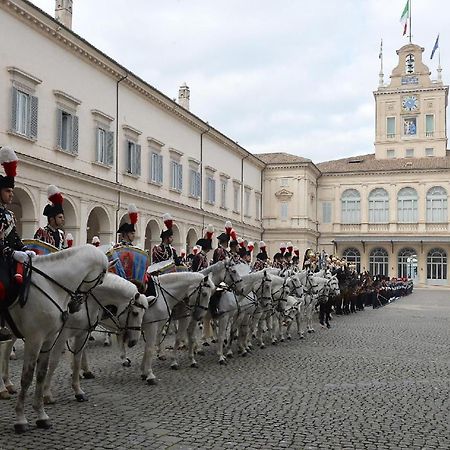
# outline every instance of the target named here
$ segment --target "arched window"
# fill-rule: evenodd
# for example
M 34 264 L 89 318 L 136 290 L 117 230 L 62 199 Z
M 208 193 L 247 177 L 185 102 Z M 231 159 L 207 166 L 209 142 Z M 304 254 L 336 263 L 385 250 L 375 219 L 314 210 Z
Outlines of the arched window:
M 386 189 L 378 188 L 371 191 L 368 198 L 369 202 L 369 223 L 389 223 L 389 197 Z
M 343 192 L 341 199 L 342 221 L 343 224 L 360 224 L 361 220 L 360 215 L 360 195 L 358 191 L 354 189 L 348 189 Z
M 388 267 L 389 259 L 388 254 L 386 250 L 382 248 L 375 248 L 370 252 L 369 257 L 369 272 L 374 276 L 382 275 L 387 276 L 388 274 Z
M 343 258 L 345 258 L 349 264 L 355 264 L 356 266 L 356 270 L 359 274 L 361 271 L 361 258 L 359 250 L 355 248 L 347 248 L 343 253 Z
M 433 186 L 427 193 L 426 199 L 427 209 L 427 222 L 442 223 L 448 223 L 447 200 L 447 191 L 443 187 L 439 186 Z
M 416 190 L 410 187 L 406 187 L 401 189 L 398 193 L 398 198 L 397 196 L 398 204 L 397 210 L 398 214 L 398 223 L 417 223 L 418 219 L 418 196 Z
M 398 252 L 398 278 L 404 278 L 413 279 L 417 278 L 417 252 L 412 248 L 404 248 Z
M 428 252 L 427 257 L 427 279 L 432 280 L 445 280 L 447 277 L 447 256 L 446 252 L 442 249 L 438 248 L 434 248 Z

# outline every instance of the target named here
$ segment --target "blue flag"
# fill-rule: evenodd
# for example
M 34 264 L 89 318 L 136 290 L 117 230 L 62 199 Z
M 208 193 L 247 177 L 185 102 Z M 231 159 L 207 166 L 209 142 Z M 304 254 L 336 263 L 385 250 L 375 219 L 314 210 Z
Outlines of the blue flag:
M 439 34 L 438 34 L 433 48 L 432 51 L 430 59 L 432 59 L 436 50 L 438 49 L 439 45 Z

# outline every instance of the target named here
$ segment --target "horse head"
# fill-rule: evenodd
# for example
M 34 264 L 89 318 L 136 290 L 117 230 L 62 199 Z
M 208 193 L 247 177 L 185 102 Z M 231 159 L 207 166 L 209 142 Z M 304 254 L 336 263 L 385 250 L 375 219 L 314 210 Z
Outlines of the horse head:
M 224 268 L 225 274 L 223 280 L 236 294 L 241 295 L 243 294 L 244 287 L 242 278 L 238 271 L 234 262 L 228 258 L 224 262 Z
M 144 315 L 148 307 L 148 301 L 146 296 L 137 292 L 130 301 L 128 305 L 121 314 L 127 318 L 122 326 L 121 315 L 118 316 L 119 322 L 124 331 L 123 339 L 124 343 L 127 343 L 130 348 L 135 346 L 139 339 L 141 332 L 141 327 Z
M 261 306 L 264 309 L 269 307 L 272 301 L 272 277 L 267 270 L 262 270 L 262 277 L 260 283 L 256 282 L 256 289 L 254 286 L 253 291 L 257 298 L 257 299 Z

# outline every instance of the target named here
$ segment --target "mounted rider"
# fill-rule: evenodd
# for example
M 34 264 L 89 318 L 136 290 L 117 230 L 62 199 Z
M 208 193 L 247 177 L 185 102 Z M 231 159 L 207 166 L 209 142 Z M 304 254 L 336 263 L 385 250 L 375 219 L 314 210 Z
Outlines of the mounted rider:
M 154 264 L 162 261 L 171 260 L 175 261 L 175 265 L 180 265 L 181 261 L 176 252 L 175 248 L 172 247 L 173 237 L 173 217 L 167 213 L 163 215 L 163 220 L 167 230 L 163 230 L 160 235 L 161 243 L 153 248 L 152 253 L 152 264 Z
M 117 245 L 133 246 L 136 231 L 135 226 L 137 222 L 138 218 L 138 210 L 135 204 L 130 204 L 128 207 L 128 214 L 130 223 L 125 222 L 121 225 L 117 231 L 119 235 L 119 241 Z
M 47 217 L 47 225 L 43 228 L 39 228 L 35 233 L 34 238 L 52 245 L 59 250 L 63 249 L 65 245 L 65 234 L 62 228 L 65 222 L 64 213 L 62 205 L 63 201 L 63 197 L 59 189 L 54 184 L 47 187 L 47 195 L 48 199 L 51 203 L 46 205 L 43 211 L 43 215 Z
M 213 264 L 225 259 L 226 258 L 231 256 L 228 250 L 228 244 L 230 240 L 230 236 L 232 229 L 232 225 L 230 221 L 226 221 L 225 226 L 225 233 L 221 233 L 217 238 L 218 242 L 218 247 L 214 250 L 213 257 Z
M 266 249 L 266 245 L 264 241 L 260 241 L 259 243 L 259 247 L 260 251 L 256 256 L 256 260 L 253 265 L 252 270 L 253 271 L 259 271 L 264 269 L 268 267 L 268 255 Z
M 0 305 L 7 300 L 7 293 L 5 287 L 12 274 L 15 281 L 19 284 L 23 281 L 22 273 L 23 269 L 22 264 L 31 257 L 35 256 L 35 253 L 26 249 L 19 236 L 15 225 L 16 221 L 13 212 L 8 210 L 6 206 L 11 205 L 14 195 L 13 191 L 15 184 L 15 178 L 17 171 L 18 158 L 13 150 L 7 147 L 0 148 L 0 162 L 4 168 L 6 176 L 0 175 L 0 268 L 4 279 L 0 279 Z M 0 341 L 10 339 L 11 335 L 8 329 L 4 328 L 3 317 L 0 324 Z
M 204 238 L 199 239 L 195 244 L 200 247 L 200 251 L 193 256 L 191 268 L 190 270 L 194 272 L 198 272 L 208 267 L 208 259 L 207 254 L 212 248 L 212 239 L 214 231 L 213 225 L 209 224 L 206 229 L 206 233 Z

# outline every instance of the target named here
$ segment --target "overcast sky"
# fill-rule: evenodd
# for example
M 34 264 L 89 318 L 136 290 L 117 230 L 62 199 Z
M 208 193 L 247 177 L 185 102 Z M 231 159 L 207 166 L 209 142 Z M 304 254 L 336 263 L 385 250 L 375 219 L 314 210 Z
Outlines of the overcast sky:
M 383 38 L 385 83 L 397 62 L 396 50 L 409 41 L 403 35 L 399 20 L 407 0 L 106 0 L 73 0 L 73 30 L 97 47 L 171 98 L 177 97 L 179 86 L 185 81 L 191 89 L 191 111 L 253 153 L 284 151 L 309 158 L 316 162 L 374 152 L 374 101 L 372 92 L 378 85 L 380 39 Z M 450 80 L 450 51 L 445 30 L 449 23 L 450 5 L 449 0 L 412 0 L 412 20 L 413 42 L 425 47 L 424 60 L 436 79 L 437 53 L 430 62 L 430 53 L 439 31 L 444 83 Z M 53 16 L 55 0 L 32 0 L 35 4 Z

